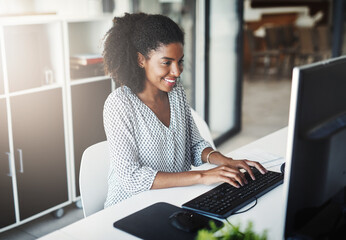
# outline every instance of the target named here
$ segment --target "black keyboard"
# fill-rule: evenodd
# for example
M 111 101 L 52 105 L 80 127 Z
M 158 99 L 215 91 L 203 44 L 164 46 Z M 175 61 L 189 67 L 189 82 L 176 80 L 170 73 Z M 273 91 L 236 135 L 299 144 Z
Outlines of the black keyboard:
M 250 176 L 246 171 L 245 175 L 248 182 L 249 183 L 239 188 L 234 187 L 227 183 L 224 183 L 201 195 L 182 205 L 183 208 L 220 218 L 226 218 L 245 206 L 279 185 L 283 183 L 284 175 L 281 173 L 269 171 L 265 174 L 261 174 L 256 168 L 251 168 L 255 176 L 256 180 L 252 180 Z

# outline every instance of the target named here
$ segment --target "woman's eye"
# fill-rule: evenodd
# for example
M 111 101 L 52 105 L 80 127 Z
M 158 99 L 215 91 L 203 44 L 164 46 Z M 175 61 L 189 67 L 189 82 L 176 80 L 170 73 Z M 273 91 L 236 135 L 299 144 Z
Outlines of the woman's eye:
M 164 65 L 170 65 L 171 62 L 167 61 L 168 62 L 163 62 Z
M 180 63 L 178 64 L 183 65 L 184 61 L 183 59 L 178 62 Z

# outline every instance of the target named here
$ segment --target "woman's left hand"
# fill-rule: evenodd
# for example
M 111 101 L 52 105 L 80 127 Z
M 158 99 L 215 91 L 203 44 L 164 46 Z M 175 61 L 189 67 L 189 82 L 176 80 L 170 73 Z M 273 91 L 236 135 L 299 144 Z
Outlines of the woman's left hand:
M 257 169 L 264 175 L 267 171 L 259 162 L 248 160 L 247 159 L 235 160 L 231 157 L 227 157 L 218 151 L 216 151 L 211 148 L 206 148 L 202 153 L 202 158 L 205 162 L 209 162 L 209 163 L 221 166 L 227 166 L 229 167 L 239 169 L 237 170 L 243 169 L 249 173 L 250 177 L 255 181 L 255 177 L 251 169 L 251 167 L 255 167 Z
M 248 160 L 247 159 L 235 160 L 231 158 L 227 157 L 224 158 L 226 158 L 223 165 L 228 165 L 228 166 L 240 169 L 243 169 L 248 172 L 252 179 L 255 180 L 255 177 L 251 169 L 251 167 L 255 167 L 256 168 L 263 174 L 265 174 L 267 171 L 259 162 Z

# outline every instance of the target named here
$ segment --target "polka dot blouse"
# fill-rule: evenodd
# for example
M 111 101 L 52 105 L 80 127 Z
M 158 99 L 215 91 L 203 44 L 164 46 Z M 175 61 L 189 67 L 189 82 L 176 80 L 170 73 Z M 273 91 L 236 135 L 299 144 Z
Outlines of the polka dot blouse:
M 207 147 L 211 145 L 201 137 L 192 117 L 190 108 L 187 102 L 185 93 L 181 84 L 178 84 L 172 91 L 168 93 L 171 113 L 169 127 L 166 127 L 157 117 L 151 109 L 147 106 L 126 86 L 118 88 L 109 95 L 104 106 L 104 125 L 110 152 L 110 168 L 108 178 L 108 195 L 105 203 L 105 207 L 113 205 L 133 195 L 150 189 L 158 171 L 165 172 L 179 172 L 191 170 L 191 165 L 198 166 L 202 164 L 201 157 L 201 153 Z

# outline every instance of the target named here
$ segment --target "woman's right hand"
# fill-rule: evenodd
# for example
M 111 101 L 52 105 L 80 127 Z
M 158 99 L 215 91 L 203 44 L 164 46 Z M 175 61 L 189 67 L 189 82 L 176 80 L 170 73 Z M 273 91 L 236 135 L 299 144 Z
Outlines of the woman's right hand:
M 222 165 L 209 170 L 200 171 L 200 172 L 202 176 L 202 183 L 206 185 L 210 185 L 215 183 L 224 182 L 231 184 L 233 186 L 238 188 L 247 184 L 247 181 L 244 174 L 238 168 L 234 168 L 226 165 Z

